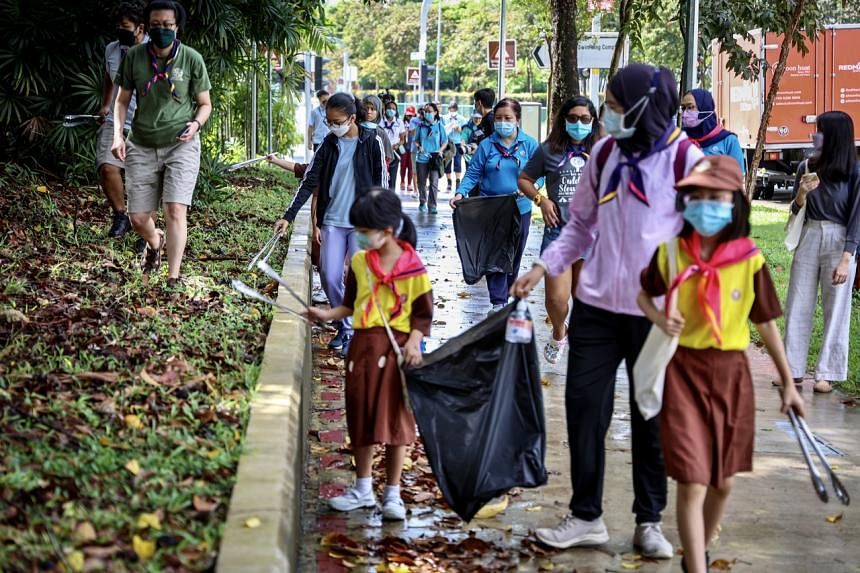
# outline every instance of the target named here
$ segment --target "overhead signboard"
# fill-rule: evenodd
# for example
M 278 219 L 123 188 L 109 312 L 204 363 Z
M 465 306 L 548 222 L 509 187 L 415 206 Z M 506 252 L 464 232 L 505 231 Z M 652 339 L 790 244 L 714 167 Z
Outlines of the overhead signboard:
M 489 69 L 498 69 L 501 55 L 500 45 L 500 41 L 489 41 L 487 47 L 487 60 Z M 516 63 L 516 40 L 506 40 L 505 44 L 505 69 L 515 69 Z
M 577 57 L 577 66 L 580 68 L 610 68 L 617 38 L 617 33 L 609 32 L 607 33 L 586 33 L 578 44 Z
M 420 86 L 420 69 L 417 67 L 406 67 L 406 81 L 407 85 L 412 86 Z

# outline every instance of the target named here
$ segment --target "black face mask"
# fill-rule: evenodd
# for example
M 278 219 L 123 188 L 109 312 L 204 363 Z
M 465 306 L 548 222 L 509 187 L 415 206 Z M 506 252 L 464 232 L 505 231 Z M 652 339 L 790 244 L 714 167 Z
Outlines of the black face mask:
M 151 28 L 149 31 L 150 38 L 157 48 L 164 49 L 172 45 L 176 38 L 176 31 L 168 28 Z
M 135 44 L 136 35 L 134 31 L 132 31 L 125 29 L 120 28 L 116 30 L 116 35 L 118 40 L 121 45 L 129 47 Z

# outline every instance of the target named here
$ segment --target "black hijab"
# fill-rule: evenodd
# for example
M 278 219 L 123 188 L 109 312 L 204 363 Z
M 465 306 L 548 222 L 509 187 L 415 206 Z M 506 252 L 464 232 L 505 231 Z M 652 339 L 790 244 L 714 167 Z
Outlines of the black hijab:
M 628 122 L 634 121 L 641 110 L 642 114 L 636 123 L 636 131 L 631 138 L 617 140 L 617 144 L 621 149 L 629 153 L 647 152 L 666 132 L 678 112 L 679 100 L 677 85 L 672 72 L 663 66 L 657 68 L 646 64 L 632 63 L 619 70 L 610 81 L 608 88 L 619 103 L 628 111 L 644 96 L 648 96 L 648 102 L 644 110 L 638 108 L 629 113 L 625 118 L 625 126 L 629 126 Z M 655 92 L 648 94 L 653 85 Z M 658 69 L 660 74 L 654 74 Z

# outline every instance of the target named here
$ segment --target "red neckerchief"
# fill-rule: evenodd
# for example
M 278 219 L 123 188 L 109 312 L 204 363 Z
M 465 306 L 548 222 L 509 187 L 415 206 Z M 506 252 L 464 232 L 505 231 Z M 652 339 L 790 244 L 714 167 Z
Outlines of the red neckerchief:
M 177 92 L 172 76 L 172 70 L 176 56 L 180 46 L 180 41 L 175 39 L 170 52 L 166 59 L 164 69 L 159 71 L 157 52 L 154 43 L 150 41 L 147 48 L 151 61 L 151 65 L 153 69 L 153 76 L 148 80 L 143 89 L 142 96 L 146 96 L 154 85 L 162 78 L 166 81 L 173 100 L 180 104 L 181 99 Z
M 667 293 L 666 310 L 670 308 L 669 301 L 678 287 L 685 281 L 697 274 L 701 276 L 697 285 L 697 296 L 700 309 L 705 317 L 718 344 L 722 344 L 721 322 L 720 285 L 719 269 L 747 260 L 760 251 L 752 240 L 745 237 L 721 243 L 715 249 L 709 261 L 701 260 L 701 236 L 695 230 L 688 238 L 679 238 L 679 247 L 694 261 L 672 281 Z
M 703 143 L 719 133 L 724 128 L 718 123 L 711 132 L 708 133 L 701 137 L 697 138 L 690 138 L 691 140 L 697 147 L 702 148 L 704 147 Z
M 366 266 L 377 279 L 372 286 L 370 298 L 363 312 L 363 320 L 366 324 L 375 303 L 380 286 L 385 285 L 392 291 L 395 301 L 390 314 L 390 319 L 397 317 L 402 311 L 403 298 L 397 288 L 396 280 L 414 277 L 426 273 L 426 269 L 411 244 L 404 241 L 397 240 L 398 245 L 404 250 L 391 270 L 387 273 L 382 269 L 379 251 L 375 249 L 370 249 L 365 252 Z

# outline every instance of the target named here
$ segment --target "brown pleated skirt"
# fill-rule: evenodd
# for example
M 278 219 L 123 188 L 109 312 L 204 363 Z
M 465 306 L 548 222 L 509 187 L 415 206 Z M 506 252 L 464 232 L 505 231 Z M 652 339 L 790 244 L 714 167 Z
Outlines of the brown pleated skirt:
M 376 327 L 368 329 L 356 329 L 347 355 L 345 394 L 348 431 L 352 445 L 358 447 L 376 444 L 405 445 L 416 440 L 415 420 L 406 407 L 401 379 L 396 356 L 384 328 Z M 395 339 L 401 347 L 407 341 L 408 335 L 394 330 Z
M 752 381 L 746 356 L 742 351 L 726 351 L 714 349 L 697 350 L 679 346 L 667 369 L 660 422 L 661 441 L 667 474 L 680 483 L 696 483 L 722 488 L 726 479 L 739 472 L 751 471 L 754 439 L 754 394 Z

